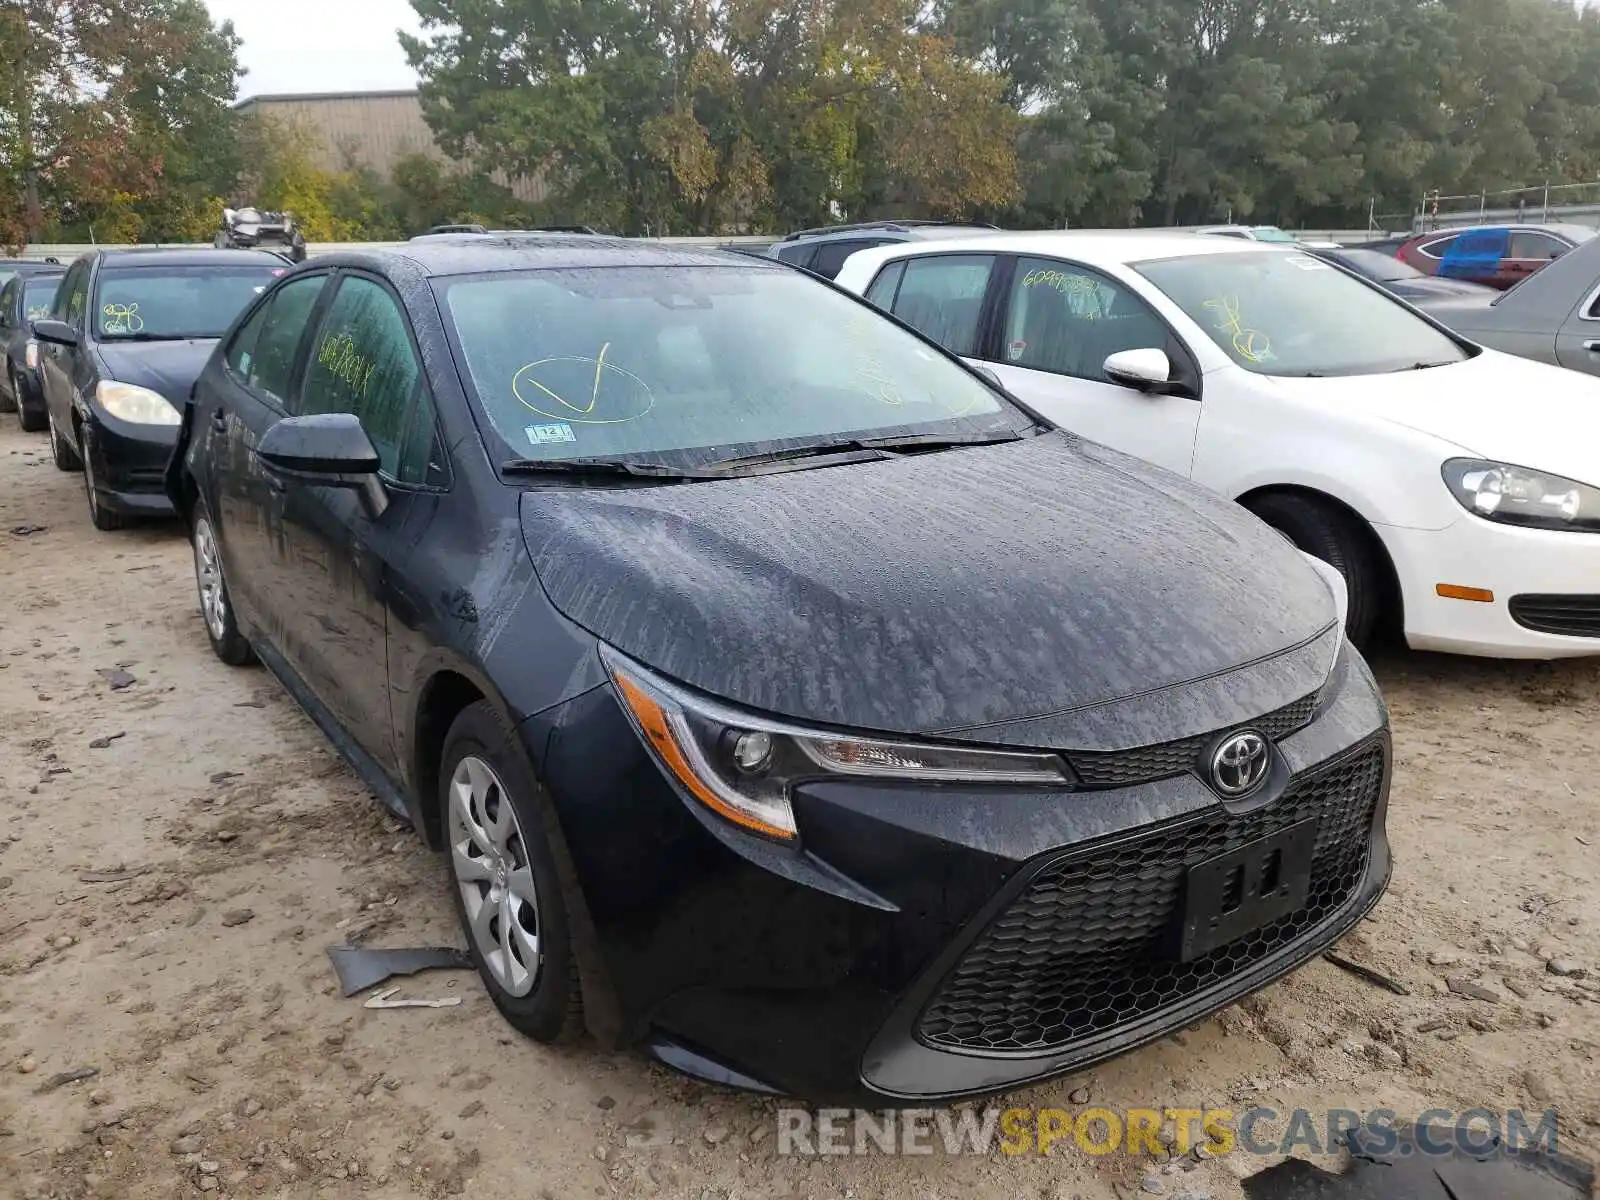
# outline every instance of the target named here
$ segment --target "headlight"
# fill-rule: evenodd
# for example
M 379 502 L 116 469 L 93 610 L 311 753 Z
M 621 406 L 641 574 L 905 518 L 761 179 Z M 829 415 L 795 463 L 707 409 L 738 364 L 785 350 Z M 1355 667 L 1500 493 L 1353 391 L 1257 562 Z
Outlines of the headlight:
M 25 362 L 28 369 L 37 371 L 39 360 L 39 351 L 38 342 L 29 339 L 25 347 Z
M 1458 501 L 1477 516 L 1495 522 L 1540 528 L 1600 532 L 1600 489 L 1577 481 L 1513 465 L 1470 459 L 1451 459 L 1443 465 L 1444 480 Z
M 1302 551 L 1303 555 L 1322 579 L 1332 595 L 1335 603 L 1339 628 L 1343 629 L 1347 622 L 1349 594 L 1347 582 L 1342 574 L 1330 564 L 1321 559 Z
M 1052 754 L 1001 751 L 863 738 L 803 729 L 727 708 L 669 683 L 605 646 L 601 656 L 637 731 L 660 763 L 693 798 L 725 819 L 745 829 L 784 842 L 798 837 L 790 799 L 794 785 L 806 780 L 842 776 L 944 782 L 1070 787 L 1073 781 L 1060 757 Z
M 177 409 L 161 395 L 149 389 L 119 382 L 102 381 L 96 387 L 96 401 L 111 415 L 129 423 L 162 426 L 177 426 L 181 424 L 181 417 Z

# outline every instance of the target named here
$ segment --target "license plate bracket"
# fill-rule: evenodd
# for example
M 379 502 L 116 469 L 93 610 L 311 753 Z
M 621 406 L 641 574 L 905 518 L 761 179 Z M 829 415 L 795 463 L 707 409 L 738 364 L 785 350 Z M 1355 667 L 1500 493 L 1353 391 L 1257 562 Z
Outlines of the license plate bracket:
M 1303 907 L 1309 893 L 1318 821 L 1313 817 L 1190 867 L 1185 875 L 1177 951 L 1180 961 L 1190 961 Z

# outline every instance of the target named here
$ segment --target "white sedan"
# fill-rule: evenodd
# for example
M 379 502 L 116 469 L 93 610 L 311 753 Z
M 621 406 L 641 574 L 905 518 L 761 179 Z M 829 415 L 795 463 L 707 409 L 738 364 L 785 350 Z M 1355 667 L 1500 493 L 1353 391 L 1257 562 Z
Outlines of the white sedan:
M 1133 231 L 991 235 L 930 243 L 900 243 L 858 252 L 836 280 L 999 378 L 1006 388 L 1053 423 L 1177 472 L 1230 497 L 1342 572 L 1349 587 L 1348 630 L 1358 644 L 1387 618 L 1415 648 L 1501 657 L 1546 658 L 1600 654 L 1600 379 L 1502 354 L 1462 339 L 1354 275 L 1294 249 L 1179 233 Z M 1249 562 L 1220 561 L 1217 570 L 1249 572 Z

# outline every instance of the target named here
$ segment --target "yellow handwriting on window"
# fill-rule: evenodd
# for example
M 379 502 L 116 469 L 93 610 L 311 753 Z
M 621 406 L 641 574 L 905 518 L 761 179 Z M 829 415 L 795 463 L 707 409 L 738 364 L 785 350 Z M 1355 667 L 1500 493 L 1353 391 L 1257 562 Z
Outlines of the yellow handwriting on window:
M 1237 297 L 1220 297 L 1204 301 L 1203 307 L 1220 314 L 1220 319 L 1215 327 L 1218 332 L 1228 335 L 1234 350 L 1239 356 L 1252 363 L 1260 363 L 1270 360 L 1273 356 L 1269 339 L 1265 333 L 1244 325 Z
M 607 360 L 613 343 L 606 342 L 595 356 L 553 356 L 528 363 L 514 373 L 511 383 L 512 393 L 526 409 L 552 420 L 581 425 L 606 425 L 621 424 L 639 419 L 652 410 L 655 398 L 651 389 L 639 376 Z
M 1044 287 L 1050 288 L 1067 297 L 1075 314 L 1086 319 L 1097 319 L 1101 316 L 1100 287 L 1094 279 L 1086 276 L 1054 269 L 1034 269 L 1023 278 L 1022 285 L 1025 289 Z
M 358 396 L 364 397 L 375 369 L 375 364 L 357 350 L 353 340 L 347 332 L 324 338 L 318 353 L 318 361 L 331 375 L 347 384 Z
M 135 334 L 144 330 L 144 324 L 139 314 L 139 305 L 110 303 L 103 306 L 104 332 L 109 335 Z

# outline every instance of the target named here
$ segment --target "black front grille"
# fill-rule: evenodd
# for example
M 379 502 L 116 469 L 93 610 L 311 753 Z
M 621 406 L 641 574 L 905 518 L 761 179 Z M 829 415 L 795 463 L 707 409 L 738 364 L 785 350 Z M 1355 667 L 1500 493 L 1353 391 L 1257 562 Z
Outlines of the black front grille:
M 1553 634 L 1587 637 L 1600 637 L 1600 595 L 1518 595 L 1509 601 L 1509 610 L 1514 620 L 1529 630 Z
M 1091 787 L 1120 787 L 1172 777 L 1195 768 L 1201 750 L 1217 734 L 1209 733 L 1174 741 L 1117 752 L 1067 751 L 1066 757 L 1084 785 Z M 1313 693 L 1242 727 L 1255 728 L 1271 740 L 1279 740 L 1308 724 L 1316 708 L 1317 694 Z
M 1056 860 L 1040 868 L 1013 903 L 987 927 L 942 984 L 920 1018 L 919 1034 L 932 1045 L 984 1052 L 1028 1052 L 1063 1046 L 1133 1023 L 1190 998 L 1296 941 L 1340 909 L 1353 895 L 1366 868 L 1369 834 L 1385 771 L 1385 745 L 1376 743 L 1294 780 L 1276 802 L 1251 814 L 1233 817 L 1221 809 Z M 1310 890 L 1303 908 L 1189 962 L 1175 961 L 1168 952 L 1185 875 L 1189 867 L 1310 818 L 1318 818 Z

